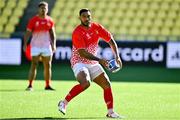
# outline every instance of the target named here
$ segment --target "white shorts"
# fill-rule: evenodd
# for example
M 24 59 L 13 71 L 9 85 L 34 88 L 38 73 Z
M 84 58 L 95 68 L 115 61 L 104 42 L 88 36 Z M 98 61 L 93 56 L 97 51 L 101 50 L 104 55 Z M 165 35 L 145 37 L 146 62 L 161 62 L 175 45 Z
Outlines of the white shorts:
M 87 75 L 87 77 L 88 81 L 92 80 L 92 81 L 102 73 L 106 74 L 106 73 L 100 64 L 96 63 L 98 64 L 88 64 L 80 63 L 76 63 L 73 67 L 73 69 L 72 67 L 75 77 L 77 77 L 78 73 L 82 71 L 84 71 Z
M 47 56 L 52 56 L 53 54 L 52 49 L 50 48 L 44 48 L 32 47 L 31 50 L 31 56 L 40 56 L 38 55 Z

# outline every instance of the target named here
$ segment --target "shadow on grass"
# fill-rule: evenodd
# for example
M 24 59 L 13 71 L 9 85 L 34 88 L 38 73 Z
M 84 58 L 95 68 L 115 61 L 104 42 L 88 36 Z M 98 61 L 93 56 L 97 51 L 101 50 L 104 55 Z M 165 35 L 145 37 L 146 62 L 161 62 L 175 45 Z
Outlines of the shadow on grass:
M 25 90 L 19 89 L 2 89 L 4 90 L 0 89 L 0 92 L 19 92 L 17 91 L 21 92 L 26 90 L 24 89 Z
M 49 92 L 55 92 L 57 90 L 50 90 L 38 89 L 30 91 L 23 89 L 0 89 L 0 92 L 44 92 L 42 91 Z M 0 120 L 1 120 L 1 119 L 0 118 Z
M 79 117 L 73 118 L 57 118 L 49 117 L 45 117 L 43 118 L 8 118 L 0 119 L 1 120 L 62 120 L 75 119 L 83 120 L 88 119 L 104 119 L 106 118 L 100 117 L 81 117 L 77 118 Z

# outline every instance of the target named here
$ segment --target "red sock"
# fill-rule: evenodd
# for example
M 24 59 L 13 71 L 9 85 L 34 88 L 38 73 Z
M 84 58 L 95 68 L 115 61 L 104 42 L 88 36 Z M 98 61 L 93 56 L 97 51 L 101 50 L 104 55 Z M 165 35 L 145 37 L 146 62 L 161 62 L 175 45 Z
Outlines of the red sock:
M 46 86 L 47 87 L 51 86 L 50 85 L 50 80 L 45 80 Z
M 106 88 L 108 89 L 104 89 L 104 99 L 106 103 L 107 107 L 107 109 L 112 109 L 113 107 L 113 97 L 111 88 Z
M 29 86 L 33 86 L 32 85 L 33 80 L 29 80 Z
M 77 85 L 76 85 L 71 89 L 69 93 L 65 98 L 68 102 L 72 99 L 83 91 L 84 91 L 83 87 L 79 84 Z

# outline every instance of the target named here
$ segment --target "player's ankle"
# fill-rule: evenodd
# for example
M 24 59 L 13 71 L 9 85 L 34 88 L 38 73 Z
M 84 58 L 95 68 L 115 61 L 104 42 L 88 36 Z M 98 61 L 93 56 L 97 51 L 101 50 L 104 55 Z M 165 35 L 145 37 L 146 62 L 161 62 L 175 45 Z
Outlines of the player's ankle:
M 114 112 L 113 108 L 109 108 L 111 109 L 108 109 L 108 113 L 113 113 Z
M 65 104 L 66 105 L 68 105 L 68 102 L 65 98 L 63 101 Z

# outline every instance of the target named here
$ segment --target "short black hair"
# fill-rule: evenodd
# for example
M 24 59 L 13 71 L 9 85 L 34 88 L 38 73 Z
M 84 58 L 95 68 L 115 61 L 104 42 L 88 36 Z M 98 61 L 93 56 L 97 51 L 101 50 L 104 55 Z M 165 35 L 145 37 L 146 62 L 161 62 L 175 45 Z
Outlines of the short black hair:
M 38 8 L 39 7 L 43 5 L 48 6 L 48 3 L 44 1 L 42 1 L 38 4 Z
M 79 11 L 79 15 L 80 17 L 83 12 L 89 12 L 87 11 L 92 12 L 87 8 L 83 8 Z

